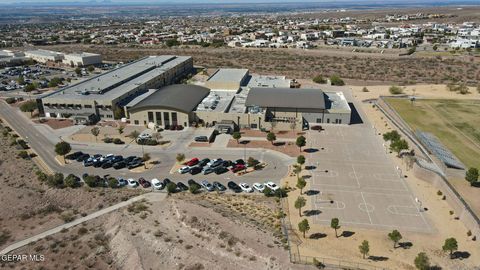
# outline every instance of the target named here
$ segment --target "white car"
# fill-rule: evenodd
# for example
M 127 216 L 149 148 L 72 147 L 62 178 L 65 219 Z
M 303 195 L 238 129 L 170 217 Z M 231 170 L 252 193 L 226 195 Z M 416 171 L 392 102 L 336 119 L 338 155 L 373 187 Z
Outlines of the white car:
M 128 186 L 133 187 L 137 187 L 139 184 L 137 181 L 131 178 L 127 180 L 128 182 Z
M 181 167 L 178 171 L 179 173 L 184 174 L 189 172 L 191 168 L 188 166 L 183 166 L 185 167 Z
M 253 192 L 253 190 L 248 184 L 244 183 L 240 183 L 239 185 L 243 191 L 249 193 Z
M 151 185 L 152 183 L 153 188 L 159 190 L 163 188 L 163 182 L 162 182 L 159 180 L 155 178 L 156 179 L 152 179 L 151 181 Z
M 138 137 L 138 139 L 150 139 L 151 137 L 151 135 L 147 133 L 143 133 L 142 135 L 141 133 Z
M 254 183 L 253 186 L 253 188 L 259 192 L 263 192 L 265 188 L 265 186 L 263 184 L 259 183 Z
M 265 186 L 269 188 L 273 191 L 275 191 L 279 189 L 279 186 L 274 183 L 270 181 L 270 182 L 265 183 Z
M 101 162 L 105 160 L 106 159 L 108 159 L 114 157 L 114 155 L 112 154 L 108 154 L 106 155 L 101 157 L 100 160 Z

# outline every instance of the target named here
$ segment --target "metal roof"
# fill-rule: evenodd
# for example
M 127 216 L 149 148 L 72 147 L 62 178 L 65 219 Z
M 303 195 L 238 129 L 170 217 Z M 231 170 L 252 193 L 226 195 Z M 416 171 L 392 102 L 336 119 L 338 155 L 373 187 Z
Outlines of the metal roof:
M 252 88 L 249 93 L 246 102 L 246 106 L 254 106 L 276 108 L 286 108 L 309 109 L 325 109 L 325 96 L 322 90 L 318 89 L 287 88 L 286 88 Z
M 186 113 L 192 112 L 204 98 L 209 95 L 210 89 L 201 86 L 193 85 L 178 84 L 174 85 L 170 85 L 162 88 L 149 95 L 143 100 L 139 102 L 128 110 L 131 112 L 136 112 L 142 110 L 147 110 L 164 109 L 180 111 Z
M 426 146 L 430 152 L 431 152 L 441 160 L 447 167 L 452 168 L 461 169 L 465 169 L 464 164 L 459 161 L 457 157 L 440 142 L 436 136 L 431 133 L 418 131 L 417 130 L 416 135 L 422 143 L 422 144 Z

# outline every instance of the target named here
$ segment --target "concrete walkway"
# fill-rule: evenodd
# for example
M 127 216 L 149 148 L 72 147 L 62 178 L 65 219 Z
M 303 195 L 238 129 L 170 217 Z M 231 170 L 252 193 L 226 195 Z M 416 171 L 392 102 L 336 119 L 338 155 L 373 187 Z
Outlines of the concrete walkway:
M 63 224 L 41 233 L 26 239 L 20 241 L 15 243 L 8 246 L 0 252 L 0 255 L 8 254 L 8 253 L 46 237 L 60 232 L 62 230 L 71 228 L 84 222 L 88 221 L 106 214 L 116 210 L 123 207 L 127 206 L 132 203 L 143 199 L 147 199 L 150 201 L 160 201 L 166 198 L 167 194 L 165 193 L 156 192 L 154 193 L 149 193 L 140 195 L 106 208 L 102 209 L 84 217 L 79 218 L 71 222 Z

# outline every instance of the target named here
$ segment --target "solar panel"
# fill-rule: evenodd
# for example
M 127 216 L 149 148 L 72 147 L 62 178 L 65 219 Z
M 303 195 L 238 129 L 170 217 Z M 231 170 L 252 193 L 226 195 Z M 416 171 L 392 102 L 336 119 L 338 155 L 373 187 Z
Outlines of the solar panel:
M 464 164 L 459 161 L 457 157 L 440 142 L 436 136 L 430 133 L 426 132 L 416 131 L 416 135 L 423 145 L 429 149 L 429 151 L 442 161 L 447 167 L 452 168 L 461 169 L 465 169 Z

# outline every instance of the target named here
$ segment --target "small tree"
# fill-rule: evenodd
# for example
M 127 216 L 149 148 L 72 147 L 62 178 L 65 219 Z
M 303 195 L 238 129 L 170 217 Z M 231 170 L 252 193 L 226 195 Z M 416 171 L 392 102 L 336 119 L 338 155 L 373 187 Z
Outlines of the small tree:
M 323 84 L 327 83 L 327 81 L 322 75 L 318 75 L 316 76 L 312 79 L 313 81 L 314 82 L 319 84 Z
M 176 188 L 177 188 L 175 183 L 171 182 L 167 184 L 166 188 L 168 195 L 169 195 L 176 192 Z
M 369 92 L 369 89 L 367 87 L 363 87 L 362 90 L 362 92 Z
M 88 66 L 87 70 L 89 71 L 87 72 L 91 72 L 90 73 L 94 71 L 95 69 L 95 67 L 91 65 L 89 66 Z
M 306 204 L 306 199 L 304 197 L 300 196 L 296 199 L 296 200 L 294 204 L 295 208 L 299 210 L 299 214 L 300 218 L 302 216 L 301 211 L 301 210 Z
M 453 251 L 459 250 L 458 249 L 458 244 L 456 239 L 452 237 L 453 238 L 447 238 L 445 241 L 443 246 L 442 247 L 443 251 L 449 251 L 450 253 L 450 257 L 451 259 L 453 255 Z
M 21 104 L 20 109 L 23 112 L 30 112 L 30 116 L 32 117 L 34 111 L 38 108 L 37 103 L 37 102 L 33 100 L 29 100 Z
M 408 142 L 406 140 L 402 139 L 399 140 L 395 141 L 393 141 L 390 145 L 390 149 L 398 154 L 401 150 L 405 150 L 409 148 Z
M 67 187 L 74 188 L 78 186 L 79 182 L 79 178 L 76 176 L 72 174 L 69 174 L 64 180 L 66 188 Z
M 77 75 L 80 76 L 81 74 L 81 70 L 78 66 L 77 68 L 74 69 L 76 70 L 74 70 Z
M 346 85 L 345 84 L 345 83 L 338 75 L 334 75 L 330 77 L 330 79 L 331 85 L 340 86 Z
M 117 130 L 120 135 L 123 134 L 124 130 L 124 127 L 122 126 L 120 126 Z
M 258 165 L 259 163 L 260 162 L 256 159 L 252 157 L 249 157 L 247 160 L 247 166 L 250 167 L 254 167 Z
M 294 171 L 295 175 L 296 173 L 297 179 L 302 170 L 302 167 L 299 165 L 294 165 L 293 173 Z
M 95 141 L 97 142 L 97 138 L 100 133 L 100 129 L 97 127 L 93 127 L 91 130 L 91 134 L 95 137 Z
M 91 175 L 88 175 L 83 179 L 85 183 L 88 187 L 92 187 L 92 188 L 97 186 L 97 178 L 95 176 Z
M 273 144 L 276 139 L 276 135 L 272 132 L 268 132 L 267 135 L 267 140 Z
M 65 161 L 65 155 L 69 153 L 71 150 L 71 145 L 63 140 L 55 145 L 55 153 L 64 157 L 63 158 Z
M 179 163 L 183 162 L 185 159 L 185 155 L 182 153 L 178 153 L 176 156 L 176 161 Z
M 111 176 L 108 180 L 108 186 L 111 188 L 117 188 L 118 186 L 118 182 L 116 178 L 112 177 Z
M 466 173 L 465 178 L 472 186 L 478 181 L 479 176 L 479 172 L 477 168 L 469 168 Z
M 306 138 L 303 136 L 299 136 L 298 138 L 297 136 L 296 142 L 296 146 L 299 147 L 301 153 L 302 149 L 301 151 L 302 147 L 304 147 L 306 144 Z
M 387 132 L 383 134 L 383 139 L 386 141 L 396 141 L 401 139 L 401 137 L 399 133 L 395 130 L 389 132 Z
M 389 89 L 389 91 L 392 95 L 401 94 L 403 93 L 403 89 L 401 87 L 394 85 L 392 85 Z
M 56 173 L 53 175 L 48 176 L 47 180 L 47 184 L 52 187 L 55 187 L 59 188 L 63 187 L 64 183 L 64 175 L 61 173 Z
M 272 195 L 272 191 L 269 187 L 265 187 L 263 191 L 263 194 L 268 197 Z
M 428 257 L 425 252 L 420 252 L 416 257 L 414 261 L 414 263 L 417 269 L 420 270 L 428 270 L 432 267 L 430 267 L 430 262 Z
M 297 162 L 300 166 L 304 165 L 306 160 L 305 157 L 306 156 L 300 155 L 297 157 Z
M 396 246 L 398 242 L 402 239 L 402 237 L 401 233 L 397 230 L 394 230 L 388 234 L 389 239 L 393 241 L 394 245 L 393 243 L 394 250 L 396 247 L 398 246 Z
M 300 194 L 303 194 L 303 189 L 306 185 L 306 182 L 304 178 L 303 177 L 299 177 L 298 176 L 297 181 L 296 187 L 300 189 Z
M 366 240 L 365 239 L 359 247 L 359 249 L 362 255 L 363 255 L 363 259 L 365 259 L 365 256 L 368 255 L 369 251 L 369 242 Z
M 236 141 L 238 145 L 240 138 L 241 140 L 241 133 L 239 132 L 233 132 L 232 137 L 232 138 L 236 140 Z
M 133 141 L 134 139 L 136 143 L 138 137 L 140 134 L 137 130 L 133 130 L 129 135 L 130 139 L 131 137 Z
M 340 227 L 339 220 L 338 218 L 332 218 L 331 223 L 331 229 L 332 227 L 335 231 L 335 234 L 338 239 L 337 229 L 341 228 Z
M 298 227 L 299 231 L 303 233 L 303 237 L 305 238 L 306 231 L 307 233 L 310 229 L 309 223 L 307 219 L 303 219 L 298 225 Z
M 20 85 L 24 85 L 25 83 L 24 77 L 21 75 L 20 75 L 17 80 L 18 84 Z
M 189 191 L 193 194 L 199 193 L 198 192 L 200 188 L 201 187 L 197 184 L 194 184 L 189 186 Z

